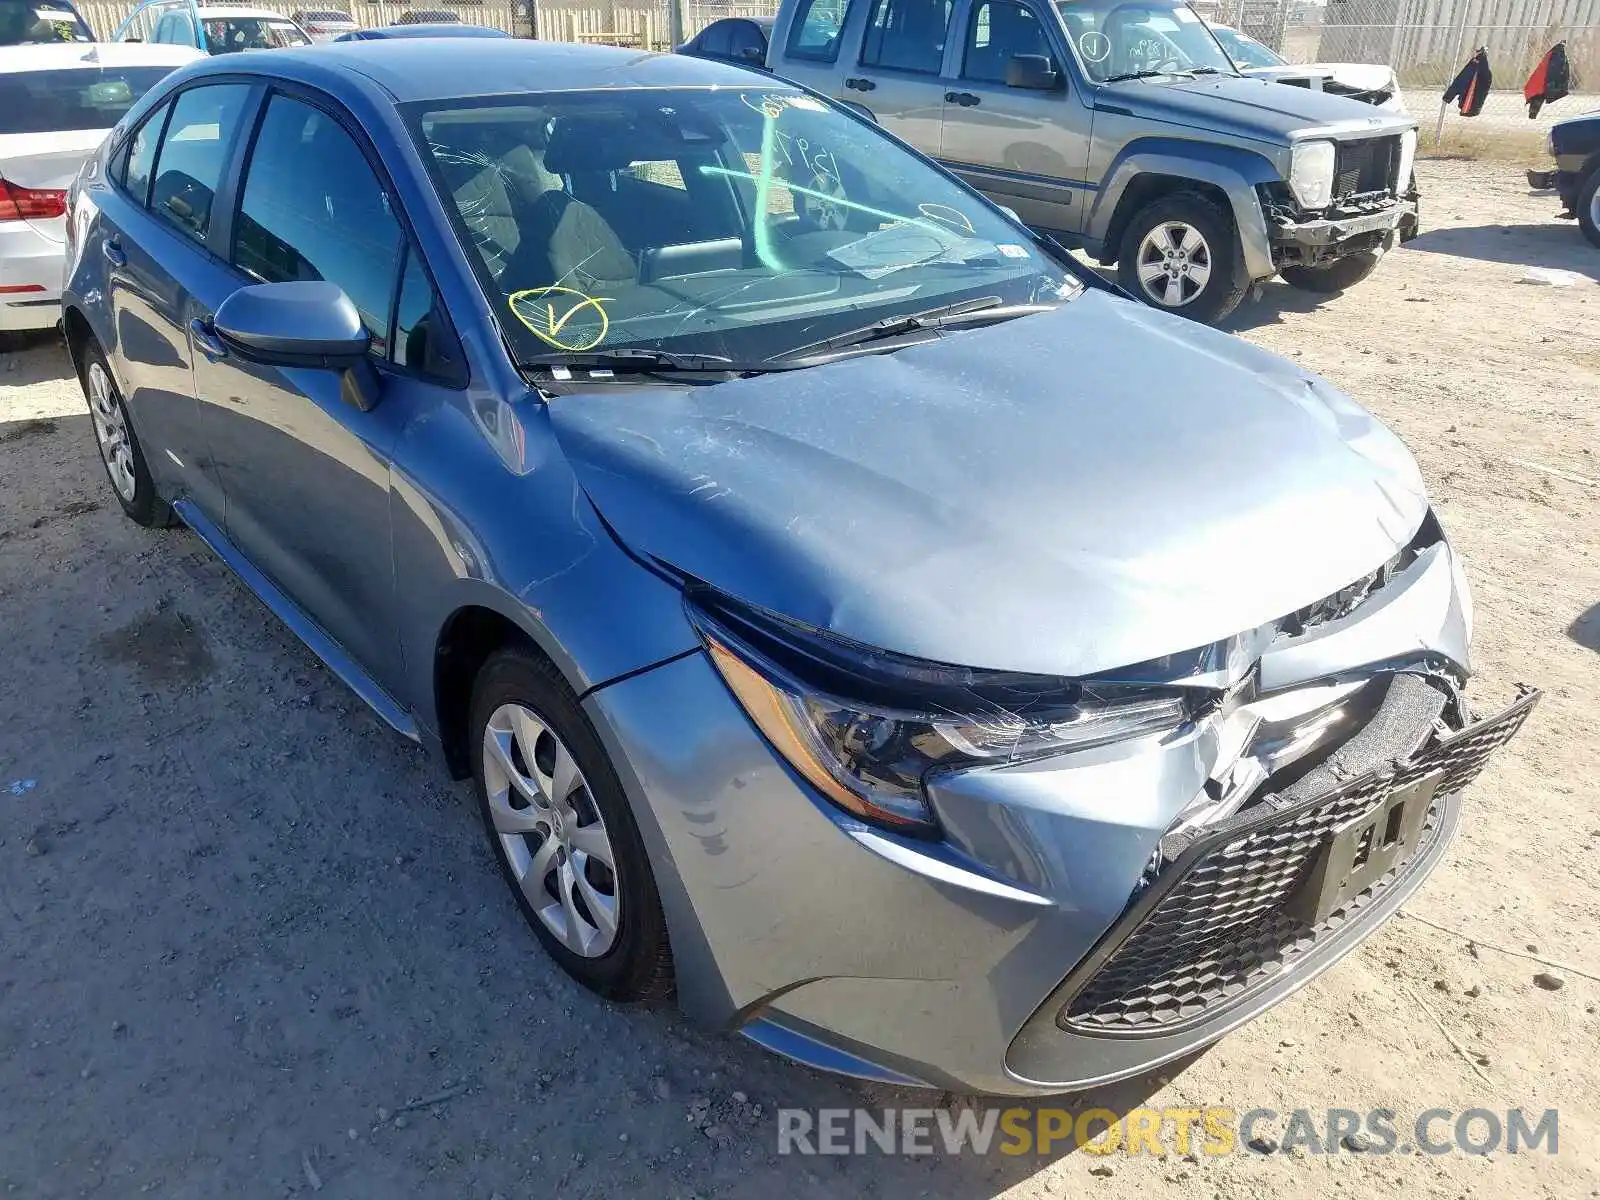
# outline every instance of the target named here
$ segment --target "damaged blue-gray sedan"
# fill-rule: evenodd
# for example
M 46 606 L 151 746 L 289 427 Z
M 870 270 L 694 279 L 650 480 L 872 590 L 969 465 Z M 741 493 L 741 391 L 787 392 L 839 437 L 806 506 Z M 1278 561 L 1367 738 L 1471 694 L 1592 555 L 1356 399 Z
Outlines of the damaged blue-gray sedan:
M 1446 852 L 1464 788 L 1527 715 L 1536 692 L 1482 720 L 1462 700 L 1472 616 L 1466 583 L 1406 448 L 1358 406 L 1319 379 L 1247 343 L 1128 302 L 978 195 L 844 107 L 766 76 L 679 56 L 487 40 L 357 43 L 206 61 L 179 71 L 129 112 L 72 190 L 64 322 L 113 492 L 134 521 L 189 526 L 382 717 L 475 783 L 487 832 L 513 894 L 546 951 L 579 982 L 616 1001 L 676 996 L 689 1014 L 807 1063 L 872 1079 L 1004 1094 L 1051 1092 L 1127 1076 L 1205 1045 L 1305 984 L 1389 916 Z

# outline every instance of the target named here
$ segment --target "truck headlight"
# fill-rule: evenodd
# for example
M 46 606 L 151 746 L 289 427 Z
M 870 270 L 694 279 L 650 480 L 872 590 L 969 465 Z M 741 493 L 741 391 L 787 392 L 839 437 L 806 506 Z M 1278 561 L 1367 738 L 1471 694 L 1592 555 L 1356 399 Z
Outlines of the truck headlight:
M 1310 210 L 1325 208 L 1331 202 L 1336 153 L 1335 146 L 1331 141 L 1318 140 L 1298 143 L 1292 147 L 1288 185 L 1294 197 L 1303 208 Z
M 747 715 L 777 753 L 823 797 L 862 820 L 907 834 L 933 838 L 939 830 L 923 788 L 934 774 L 985 764 L 1002 765 L 1130 739 L 1176 732 L 1192 720 L 1192 699 L 1180 689 L 982 671 L 906 658 L 729 602 L 705 588 L 690 596 L 688 610 L 713 665 Z
M 1398 171 L 1395 187 L 1396 194 L 1402 196 L 1410 189 L 1411 178 L 1418 141 L 1417 130 L 1408 130 L 1401 135 Z

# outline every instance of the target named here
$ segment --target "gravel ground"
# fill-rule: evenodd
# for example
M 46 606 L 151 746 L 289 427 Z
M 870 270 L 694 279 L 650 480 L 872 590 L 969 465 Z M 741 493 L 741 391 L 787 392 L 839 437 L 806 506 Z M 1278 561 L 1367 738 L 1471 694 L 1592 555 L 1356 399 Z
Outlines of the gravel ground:
M 494 870 L 467 793 L 380 725 L 189 536 L 139 531 L 116 511 L 64 353 L 50 338 L 0 351 L 0 871 L 0 1184 L 19 1196 L 327 1197 L 882 1196 L 1327 1197 L 1600 1196 L 1600 973 L 1594 701 L 1600 693 L 1600 464 L 1594 460 L 1600 369 L 1600 257 L 1507 167 L 1424 162 L 1427 233 L 1346 296 L 1319 304 L 1276 283 L 1238 316 L 1240 335 L 1301 359 L 1377 411 L 1413 446 L 1476 585 L 1480 708 L 1506 701 L 1518 680 L 1544 686 L 1548 699 L 1468 796 L 1463 836 L 1406 912 L 1304 992 L 1187 1066 L 1095 1097 L 1111 1105 L 1395 1108 L 1403 1124 L 1427 1107 L 1561 1109 L 1559 1155 L 1123 1157 L 801 1159 L 776 1155 L 776 1107 L 936 1103 L 815 1075 L 660 1010 L 612 1010 L 569 983 L 543 959 Z M 1569 288 L 1521 284 L 1526 266 L 1561 267 L 1587 277 Z M 1562 977 L 1559 991 L 1535 986 L 1538 971 Z

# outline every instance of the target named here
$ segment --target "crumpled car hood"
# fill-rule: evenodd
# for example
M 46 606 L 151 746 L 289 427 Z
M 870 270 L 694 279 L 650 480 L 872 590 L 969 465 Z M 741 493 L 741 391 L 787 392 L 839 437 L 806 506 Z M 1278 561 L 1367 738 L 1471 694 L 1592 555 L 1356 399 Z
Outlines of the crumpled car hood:
M 1288 87 L 1259 77 L 1203 76 L 1170 82 L 1135 80 L 1102 87 L 1103 100 L 1131 110 L 1135 116 L 1147 120 L 1168 121 L 1206 130 L 1230 128 L 1266 141 L 1283 141 L 1314 133 L 1335 133 L 1365 137 L 1396 134 L 1416 125 L 1415 120 L 1343 97 L 1302 87 Z
M 1422 481 L 1409 451 L 1370 415 L 1313 375 L 1231 336 L 1092 290 L 1062 308 L 891 353 L 702 387 L 631 385 L 559 395 L 549 402 L 554 430 L 585 491 L 625 545 L 745 601 L 871 645 L 943 663 L 1048 674 L 1087 675 L 1202 646 L 1279 619 L 1375 570 L 1412 537 L 1428 509 Z

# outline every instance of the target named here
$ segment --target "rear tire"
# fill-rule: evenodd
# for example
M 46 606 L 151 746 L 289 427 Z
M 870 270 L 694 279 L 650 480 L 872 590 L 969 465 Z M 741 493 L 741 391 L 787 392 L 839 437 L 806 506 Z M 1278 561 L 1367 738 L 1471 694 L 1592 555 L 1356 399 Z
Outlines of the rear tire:
M 1285 282 L 1298 289 L 1320 294 L 1335 295 L 1361 282 L 1373 273 L 1382 257 L 1381 251 L 1364 251 L 1354 253 L 1322 266 L 1288 266 L 1281 269 L 1280 273 Z
M 1580 228 L 1586 238 L 1596 247 L 1600 249 L 1600 167 L 1595 167 L 1580 185 L 1575 202 L 1575 210 Z
M 170 506 L 158 496 L 140 443 L 122 396 L 103 353 L 91 338 L 75 357 L 97 444 L 111 489 L 126 515 L 137 524 L 149 528 L 165 528 L 177 523 Z
M 1198 192 L 1180 191 L 1159 198 L 1135 213 L 1124 231 L 1118 258 L 1118 280 L 1123 288 L 1152 307 L 1212 325 L 1229 315 L 1241 302 L 1249 287 L 1241 248 L 1230 218 L 1217 204 Z
M 493 653 L 478 675 L 470 711 L 472 769 L 488 840 L 521 911 L 549 955 L 579 983 L 611 1001 L 659 1000 L 673 994 L 674 974 L 665 918 L 644 845 L 619 779 L 573 692 L 550 663 L 520 646 Z

